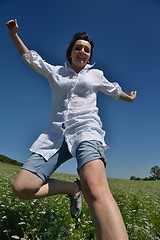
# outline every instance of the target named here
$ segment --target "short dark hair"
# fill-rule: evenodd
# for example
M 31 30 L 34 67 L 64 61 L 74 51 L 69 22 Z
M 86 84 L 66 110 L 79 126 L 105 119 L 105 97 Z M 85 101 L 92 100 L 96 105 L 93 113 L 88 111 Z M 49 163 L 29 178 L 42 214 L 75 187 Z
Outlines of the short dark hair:
M 70 43 L 69 44 L 68 48 L 66 52 L 66 57 L 69 63 L 71 63 L 71 53 L 74 45 L 77 40 L 84 40 L 89 42 L 91 46 L 91 53 L 90 57 L 89 62 L 91 62 L 92 56 L 92 50 L 94 46 L 94 44 L 92 40 L 91 41 L 91 36 L 85 32 L 77 32 L 73 37 Z

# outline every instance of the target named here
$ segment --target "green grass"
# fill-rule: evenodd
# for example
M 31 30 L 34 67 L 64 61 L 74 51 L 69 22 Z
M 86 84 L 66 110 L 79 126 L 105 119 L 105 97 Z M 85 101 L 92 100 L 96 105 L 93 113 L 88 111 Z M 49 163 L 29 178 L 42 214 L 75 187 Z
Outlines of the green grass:
M 0 164 L 0 239 L 5 240 L 9 239 L 38 240 L 40 239 L 45 240 L 95 240 L 95 233 L 89 213 L 87 205 L 83 198 L 83 210 L 81 216 L 77 220 L 70 218 L 69 207 L 69 200 L 65 196 L 61 195 L 30 201 L 21 201 L 14 196 L 11 189 L 11 183 L 16 173 L 20 168 L 17 166 L 1 163 Z M 120 208 L 126 225 L 130 240 L 138 239 L 139 240 L 160 240 L 160 181 L 152 181 L 152 182 L 109 179 L 110 188 Z M 70 181 L 75 180 L 76 175 L 54 174 L 56 178 Z

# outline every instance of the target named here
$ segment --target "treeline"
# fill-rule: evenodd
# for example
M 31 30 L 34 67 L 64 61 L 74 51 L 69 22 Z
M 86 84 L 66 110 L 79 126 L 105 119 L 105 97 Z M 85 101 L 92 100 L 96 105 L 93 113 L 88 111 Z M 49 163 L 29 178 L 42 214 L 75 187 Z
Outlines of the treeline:
M 22 166 L 22 163 L 21 163 L 16 160 L 10 158 L 6 156 L 0 154 L 0 162 L 11 164 L 19 166 Z
M 131 180 L 141 180 L 148 181 L 152 180 L 152 181 L 156 180 L 160 180 L 160 167 L 158 166 L 153 166 L 150 171 L 151 176 L 147 177 L 141 179 L 141 178 L 135 176 L 131 176 L 130 179 Z
M 157 179 L 151 176 L 150 177 L 146 177 L 142 178 L 134 176 L 132 176 L 131 175 L 130 180 L 138 180 L 149 181 L 153 181 L 157 180 Z

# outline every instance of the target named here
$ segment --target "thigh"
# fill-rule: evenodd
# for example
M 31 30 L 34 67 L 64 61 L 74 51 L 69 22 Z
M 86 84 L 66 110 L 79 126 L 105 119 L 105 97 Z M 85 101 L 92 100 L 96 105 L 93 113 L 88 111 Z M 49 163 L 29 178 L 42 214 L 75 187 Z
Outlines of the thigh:
M 91 161 L 86 164 L 82 166 L 79 172 L 79 174 L 81 181 L 82 185 L 90 186 L 95 185 L 103 187 L 106 187 L 107 182 L 106 169 L 102 160 L 100 159 L 96 159 L 93 161 Z
M 24 169 L 21 169 L 16 176 L 13 182 L 13 189 L 17 191 L 26 190 L 24 191 L 31 190 L 38 190 L 44 183 L 44 182 L 39 176 L 34 173 Z
M 96 160 L 88 162 L 88 163 L 82 166 L 79 172 L 80 180 L 83 194 L 85 198 L 88 203 L 91 201 L 91 202 L 102 197 L 103 199 L 105 192 L 107 195 L 110 194 L 110 191 L 107 179 L 106 173 L 106 169 L 102 160 L 98 159 L 96 159 Z

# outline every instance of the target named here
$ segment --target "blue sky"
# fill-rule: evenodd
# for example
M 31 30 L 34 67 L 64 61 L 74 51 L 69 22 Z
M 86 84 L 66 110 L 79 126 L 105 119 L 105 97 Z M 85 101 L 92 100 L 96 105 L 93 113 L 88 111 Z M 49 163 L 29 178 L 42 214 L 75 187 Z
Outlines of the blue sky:
M 107 175 L 110 177 L 126 179 L 133 175 L 139 177 L 149 176 L 151 166 L 160 165 L 160 109 L 159 105 L 160 73 L 160 29 L 159 25 L 160 19 L 160 1 L 156 0 L 106 0 L 56 1 L 46 0 L 45 2 L 28 0 L 23 2 L 19 0 L 11 1 L 0 1 L 0 20 L 1 42 L 0 46 L 1 58 L 1 74 L 0 83 L 1 87 L 0 102 L 0 153 L 22 162 L 30 155 L 29 148 L 42 131 L 46 129 L 50 115 L 51 103 L 51 97 L 48 82 L 42 77 L 30 69 L 24 64 L 16 50 L 9 36 L 5 23 L 11 19 L 17 19 L 19 26 L 19 34 L 29 49 L 34 49 L 49 63 L 60 65 L 64 65 L 67 45 L 74 33 L 81 31 L 86 31 L 91 35 L 95 45 L 93 57 L 93 62 L 96 62 L 96 67 L 103 70 L 107 79 L 112 82 L 118 82 L 125 92 L 129 92 L 133 90 L 137 90 L 138 94 L 136 101 L 129 103 L 118 100 L 114 100 L 101 94 L 98 97 L 99 113 L 103 123 L 103 127 L 107 133 L 105 140 L 111 148 L 105 153 L 108 160 L 107 171 Z M 58 172 L 72 173 L 76 173 L 76 164 L 75 159 L 72 159 L 61 167 Z

